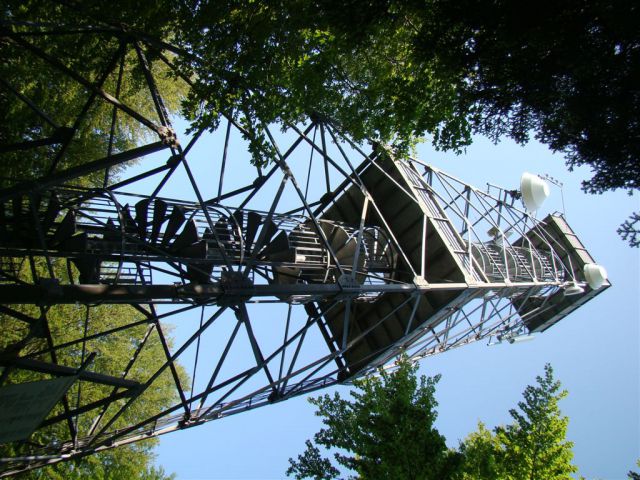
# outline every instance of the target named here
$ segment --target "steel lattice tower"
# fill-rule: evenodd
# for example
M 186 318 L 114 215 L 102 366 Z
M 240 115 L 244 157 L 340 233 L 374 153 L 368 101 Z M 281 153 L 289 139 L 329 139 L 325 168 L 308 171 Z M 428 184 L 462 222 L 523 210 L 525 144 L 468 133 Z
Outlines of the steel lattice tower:
M 0 139 L 3 162 L 20 152 L 36 157 L 43 167 L 36 178 L 4 180 L 0 192 L 0 298 L 3 327 L 15 329 L 0 356 L 0 398 L 7 418 L 0 440 L 15 443 L 17 455 L 1 460 L 1 476 L 126 444 L 296 396 L 363 375 L 389 363 L 402 352 L 415 360 L 478 340 L 510 340 L 545 330 L 608 286 L 595 290 L 587 286 L 583 266 L 595 263 L 561 214 L 538 220 L 521 208 L 516 191 L 484 192 L 416 159 L 395 157 L 381 145 L 356 145 L 330 121 L 318 115 L 306 125 L 289 125 L 286 134 L 265 129 L 275 159 L 260 168 L 249 163 L 245 139 L 250 135 L 231 115 L 211 134 L 200 131 L 181 139 L 175 132 L 148 56 L 181 77 L 173 59 L 181 52 L 168 44 L 112 25 L 68 24 L 4 24 L 3 41 L 49 71 L 78 84 L 86 97 L 72 124 L 63 124 L 30 97 L 29 78 L 0 78 L 3 101 L 31 112 L 23 142 Z M 58 36 L 96 37 L 113 48 L 113 58 L 93 79 L 86 78 L 73 67 L 73 51 L 64 59 L 48 51 L 48 39 Z M 65 162 L 91 108 L 110 108 L 113 120 L 103 152 L 71 167 Z M 125 62 L 132 62 L 144 75 L 149 111 L 141 112 L 119 101 L 119 88 L 128 81 Z M 138 402 L 147 401 L 160 379 L 170 379 L 177 402 L 142 418 L 134 414 Z M 133 149 L 117 150 L 113 133 L 124 118 L 156 138 Z M 120 365 L 109 365 L 100 346 L 103 341 L 129 341 L 132 358 Z M 165 359 L 141 375 L 137 368 L 153 342 L 161 347 Z M 29 434 L 62 425 L 65 435 L 45 443 L 28 441 Z M 10 403 L 20 396 L 33 404 L 34 426 L 19 416 L 20 405 Z M 135 314 L 125 319 L 109 313 L 115 304 L 129 304 Z M 48 319 L 52 315 L 71 315 L 68 329 L 53 328 Z M 180 324 L 181 336 L 172 347 L 165 322 Z M 103 179 L 99 188 L 78 181 L 89 175 Z M 139 163 L 116 176 L 114 171 L 134 159 Z M 116 92 L 103 88 L 108 78 L 116 79 Z M 166 192 L 179 183 L 180 200 Z M 192 384 L 187 385 L 179 369 L 186 369 Z

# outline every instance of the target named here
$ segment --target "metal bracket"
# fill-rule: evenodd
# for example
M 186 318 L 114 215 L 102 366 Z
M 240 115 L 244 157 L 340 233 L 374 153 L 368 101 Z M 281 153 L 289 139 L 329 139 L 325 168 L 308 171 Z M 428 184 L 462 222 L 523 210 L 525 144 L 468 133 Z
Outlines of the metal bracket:
M 416 286 L 421 287 L 428 287 L 430 284 L 423 276 L 417 275 L 413 277 L 413 282 Z

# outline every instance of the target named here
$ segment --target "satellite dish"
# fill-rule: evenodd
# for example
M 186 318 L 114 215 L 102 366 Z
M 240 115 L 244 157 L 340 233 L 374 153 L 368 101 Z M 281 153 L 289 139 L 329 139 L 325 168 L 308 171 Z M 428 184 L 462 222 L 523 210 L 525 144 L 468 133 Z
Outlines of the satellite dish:
M 583 269 L 585 278 L 588 284 L 591 289 L 596 290 L 600 288 L 604 283 L 607 279 L 607 273 L 604 267 L 600 265 L 591 263 L 589 264 L 585 264 Z
M 521 178 L 520 189 L 525 207 L 529 211 L 536 211 L 544 202 L 549 195 L 550 191 L 547 183 L 538 176 L 527 172 L 524 172 Z

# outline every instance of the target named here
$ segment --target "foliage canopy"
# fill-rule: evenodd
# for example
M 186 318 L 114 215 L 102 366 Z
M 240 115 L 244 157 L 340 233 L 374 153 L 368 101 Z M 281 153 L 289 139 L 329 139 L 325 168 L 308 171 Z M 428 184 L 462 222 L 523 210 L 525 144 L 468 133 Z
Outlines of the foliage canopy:
M 313 441 L 306 440 L 306 450 L 295 459 L 290 458 L 287 474 L 297 479 L 310 478 L 321 480 L 341 478 L 345 470 L 359 479 L 520 480 L 569 480 L 577 470 L 571 463 L 573 443 L 566 440 L 567 418 L 561 414 L 557 403 L 568 394 L 554 378 L 551 366 L 546 364 L 543 376 L 536 377 L 537 384 L 527 386 L 517 409 L 510 410 L 513 423 L 490 430 L 482 424 L 461 443 L 458 451 L 447 448 L 444 437 L 434 427 L 437 403 L 434 396 L 438 376 L 416 378 L 416 367 L 403 358 L 393 372 L 381 370 L 378 376 L 355 380 L 351 400 L 342 399 L 338 393 L 310 399 L 325 426 L 314 435 Z M 323 451 L 333 452 L 334 463 Z
M 133 48 L 122 48 L 123 42 L 114 36 L 80 32 L 81 28 L 91 26 L 84 12 L 71 10 L 63 5 L 35 0 L 27 2 L 9 0 L 2 5 L 3 20 L 11 24 L 10 33 L 41 32 L 33 35 L 24 35 L 24 41 L 48 55 L 53 60 L 46 60 L 33 51 L 5 38 L 0 38 L 0 123 L 0 143 L 4 147 L 25 143 L 24 148 L 3 148 L 1 185 L 6 186 L 21 181 L 41 177 L 55 168 L 65 169 L 135 147 L 147 140 L 151 133 L 132 118 L 121 113 L 116 117 L 113 106 L 99 99 L 91 100 L 92 92 L 71 76 L 63 74 L 52 64 L 57 61 L 92 84 L 100 86 L 143 115 L 152 118 L 156 115 L 139 61 Z M 90 317 L 83 306 L 60 305 L 49 308 L 22 305 L 13 307 L 20 312 L 40 321 L 30 327 L 8 315 L 0 314 L 0 355 L 32 358 L 46 362 L 52 361 L 48 354 L 37 354 L 46 349 L 48 333 L 59 345 L 78 337 L 76 333 L 85 329 L 89 336 L 143 319 L 141 313 L 126 305 L 92 306 Z M 131 380 L 143 382 L 165 362 L 165 353 L 154 327 L 142 325 L 58 350 L 56 361 L 64 365 L 80 365 L 91 351 L 97 354 L 91 367 L 116 377 L 122 375 L 138 346 L 131 338 L 144 338 L 146 329 L 151 328 L 144 350 L 126 377 Z M 162 469 L 153 467 L 153 446 L 158 442 L 151 440 L 21 474 L 20 478 L 80 479 L 89 478 L 114 480 L 124 478 L 158 480 L 169 478 Z M 135 423 L 174 403 L 176 394 L 171 375 L 162 374 L 117 421 L 116 425 Z M 178 112 L 185 87 L 169 78 L 167 67 L 149 56 L 150 68 L 154 69 L 169 112 Z M 76 381 L 67 394 L 71 407 L 90 404 L 109 396 L 112 387 L 88 382 Z M 160 37 L 166 35 L 167 11 L 151 7 L 136 17 L 135 26 Z M 46 444 L 69 436 L 67 423 L 60 422 L 38 430 L 28 441 L 38 444 Z M 98 16 L 108 10 L 104 18 L 130 13 L 134 3 L 119 10 L 103 3 L 88 1 L 82 6 Z M 42 380 L 42 375 L 22 370 L 7 370 L 2 377 L 10 384 Z M 77 281 L 77 272 L 67 268 L 62 259 L 53 259 L 52 266 L 56 277 Z M 35 282 L 33 275 L 47 277 L 44 266 L 38 272 L 29 272 L 26 262 L 14 262 L 18 278 Z M 102 187 L 103 171 L 74 180 L 87 187 Z M 75 427 L 87 431 L 98 410 L 94 409 L 91 414 L 75 417 Z M 0 445 L 0 457 L 20 456 L 20 445 Z M 56 27 L 75 23 L 76 31 L 70 34 L 56 33 Z M 103 422 L 108 421 L 115 411 L 103 411 Z M 50 415 L 54 417 L 64 412 L 59 404 Z M 32 146 L 44 140 L 44 145 Z
M 567 394 L 567 390 L 562 390 L 560 382 L 553 377 L 552 367 L 548 363 L 544 369 L 544 375 L 536 377 L 537 384 L 527 386 L 523 393 L 523 400 L 518 403 L 518 409 L 509 410 L 513 422 L 505 426 L 496 427 L 493 433 L 480 423 L 477 431 L 470 434 L 460 445 L 460 450 L 464 457 L 462 480 L 488 480 L 492 479 L 513 480 L 569 480 L 578 469 L 571 463 L 573 443 L 566 440 L 568 418 L 562 415 L 558 404 Z
M 508 480 L 569 480 L 578 469 L 571 463 L 573 443 L 566 440 L 568 417 L 562 415 L 558 403 L 567 395 L 567 391 L 561 389 L 561 383 L 554 378 L 552 366 L 547 363 L 544 370 L 544 375 L 536 377 L 537 385 L 528 385 L 523 392 L 523 400 L 518 403 L 518 409 L 512 409 L 509 413 L 513 419 L 513 423 L 495 428 L 498 443 L 501 449 L 502 459 Z
M 304 478 L 327 479 L 336 478 L 340 473 L 328 458 L 323 457 L 317 445 L 334 450 L 334 459 L 340 467 L 356 473 L 360 479 L 437 479 L 450 478 L 460 464 L 460 456 L 447 448 L 444 437 L 435 428 L 437 402 L 434 397 L 435 386 L 440 377 L 427 378 L 423 376 L 419 379 L 415 375 L 417 368 L 406 359 L 401 359 L 396 370 L 390 373 L 381 369 L 378 376 L 353 381 L 357 391 L 351 392 L 352 400 L 343 399 L 337 392 L 333 397 L 326 395 L 309 400 L 317 407 L 316 415 L 322 417 L 325 427 L 314 435 L 314 444 L 307 440 L 306 451 L 295 460 L 291 459 L 287 474 L 299 479 Z
M 135 147 L 152 137 L 154 132 L 132 117 L 120 112 L 80 82 L 78 77 L 109 93 L 144 117 L 159 122 L 141 64 L 135 51 L 133 38 L 127 39 L 106 32 L 98 33 L 92 30 L 86 15 L 90 12 L 97 18 L 117 20 L 117 14 L 132 13 L 132 6 L 122 5 L 122 10 L 112 8 L 103 2 L 84 2 L 82 11 L 71 10 L 61 4 L 32 0 L 27 2 L 10 0 L 2 7 L 5 20 L 13 25 L 7 28 L 13 35 L 12 40 L 0 37 L 0 111 L 3 178 L 4 184 L 45 176 L 53 171 L 72 167 Z M 169 76 L 169 68 L 148 52 L 147 59 L 157 81 L 157 87 L 163 94 L 164 103 L 169 113 L 177 113 L 186 94 L 186 85 Z M 150 35 L 167 35 L 167 19 L 154 8 L 148 8 L 143 15 L 130 15 L 136 22 L 134 26 L 147 30 Z M 76 182 L 88 187 L 102 185 L 102 172 L 97 172 Z M 56 29 L 68 25 L 74 27 L 69 34 L 56 33 Z M 21 148 L 7 149 L 20 144 L 25 144 Z M 120 169 L 114 168 L 111 173 L 115 176 Z M 39 141 L 45 144 L 34 147 Z
M 390 373 L 381 369 L 378 376 L 355 380 L 354 385 L 357 390 L 351 392 L 351 400 L 344 399 L 337 393 L 332 397 L 327 395 L 309 400 L 317 407 L 316 415 L 322 417 L 325 427 L 314 435 L 314 443 L 307 441 L 306 451 L 295 460 L 289 459 L 290 465 L 287 474 L 299 479 L 309 477 L 317 479 L 336 478 L 340 472 L 327 457 L 323 457 L 317 445 L 334 450 L 334 459 L 340 467 L 356 473 L 361 479 L 436 479 L 449 478 L 461 462 L 459 455 L 447 449 L 444 438 L 435 427 L 437 401 L 434 397 L 435 386 L 440 377 L 427 378 L 423 376 L 419 379 L 415 375 L 417 368 L 406 359 L 399 360 L 397 369 Z
M 392 144 L 404 154 L 425 134 L 437 148 L 461 152 L 476 132 L 497 141 L 506 136 L 524 144 L 532 135 L 553 150 L 563 153 L 570 168 L 586 164 L 595 175 L 582 186 L 592 194 L 620 188 L 633 191 L 640 187 L 640 97 L 637 86 L 640 75 L 640 9 L 625 1 L 554 2 L 525 6 L 502 0 L 479 7 L 467 0 L 454 3 L 437 0 L 379 0 L 365 1 L 307 0 L 239 2 L 235 0 L 186 2 L 159 1 L 141 11 L 134 2 L 120 1 L 116 10 L 99 1 L 52 3 L 35 0 L 26 3 L 10 0 L 3 12 L 17 21 L 45 18 L 49 23 L 110 25 L 150 38 L 164 39 L 176 45 L 176 63 L 182 77 L 192 85 L 183 110 L 193 121 L 193 129 L 216 128 L 223 117 L 231 118 L 245 129 L 257 164 L 273 158 L 264 126 L 271 124 L 289 125 L 311 118 L 332 121 L 357 141 L 371 140 Z M 26 96 L 53 95 L 51 108 L 62 113 L 61 125 L 68 127 L 68 119 L 83 106 L 73 89 L 20 59 L 15 47 L 3 41 L 1 74 L 10 84 L 17 75 L 33 75 Z M 94 82 L 118 42 L 98 42 L 87 34 L 79 45 L 59 38 L 55 53 Z M 91 112 L 100 128 L 76 130 L 79 151 L 104 148 L 110 110 Z M 142 111 L 152 103 L 139 97 L 143 78 L 128 59 L 131 79 L 121 95 Z M 3 143 L 39 137 L 41 132 L 12 129 L 1 133 Z M 121 146 L 142 131 L 123 126 L 116 139 Z M 6 116 L 21 118 L 14 105 L 2 105 Z M 114 77 L 106 81 L 113 92 Z M 44 44 L 52 39 L 42 35 Z
M 524 144 L 531 134 L 554 150 L 566 154 L 568 166 L 589 165 L 596 175 L 583 186 L 595 194 L 614 188 L 637 189 L 640 185 L 640 97 L 637 86 L 640 73 L 640 10 L 625 1 L 555 2 L 525 6 L 502 0 L 478 7 L 471 2 L 373 0 L 368 2 L 327 0 L 282 2 L 269 0 L 245 3 L 229 0 L 196 2 L 183 7 L 179 15 L 179 40 L 193 55 L 185 57 L 183 65 L 196 76 L 196 86 L 186 107 L 199 125 L 216 126 L 221 113 L 235 117 L 250 131 L 260 134 L 260 123 L 293 123 L 318 114 L 334 120 L 358 140 L 370 138 L 405 149 L 419 137 L 427 133 L 438 148 L 458 150 L 469 143 L 472 131 L 497 140 L 506 135 Z
M 59 345 L 77 338 L 77 332 L 85 329 L 89 336 L 113 328 L 117 328 L 142 319 L 142 314 L 129 305 L 104 305 L 92 307 L 90 317 L 87 307 L 79 305 L 60 305 L 45 309 L 30 305 L 13 306 L 28 317 L 48 319 L 29 328 L 25 323 L 5 314 L 0 314 L 0 330 L 4 333 L 0 339 L 0 354 L 32 358 L 37 360 L 50 361 L 49 354 L 39 352 L 46 349 L 48 331 Z M 57 361 L 64 365 L 80 365 L 92 351 L 96 353 L 93 368 L 116 377 L 124 371 L 138 346 L 131 338 L 132 333 L 142 337 L 146 329 L 151 329 L 144 351 L 126 377 L 131 380 L 142 382 L 165 361 L 164 352 L 158 336 L 154 334 L 152 327 L 141 325 L 107 336 L 99 336 L 85 343 L 57 350 Z M 158 440 L 148 440 L 71 461 L 20 474 L 19 478 L 34 479 L 76 479 L 89 478 L 115 480 L 123 478 L 157 480 L 168 478 L 161 469 L 153 467 L 153 448 Z M 117 420 L 116 425 L 124 426 L 144 419 L 159 409 L 168 407 L 178 400 L 171 375 L 167 372 L 159 377 L 132 406 Z M 75 381 L 67 394 L 70 406 L 87 405 L 108 396 L 113 387 L 89 382 Z M 29 443 L 46 444 L 70 436 L 65 421 L 40 429 L 29 438 Z M 7 383 L 22 383 L 44 379 L 41 374 L 20 370 L 8 370 Z M 75 417 L 75 428 L 86 431 L 100 410 L 95 408 L 90 414 Z M 20 444 L 0 444 L 0 457 L 4 458 L 19 455 Z M 65 275 L 64 263 L 58 262 L 53 265 L 59 278 Z M 103 412 L 102 423 L 108 421 L 115 413 L 115 408 Z M 49 416 L 53 417 L 65 413 L 59 402 Z M 18 273 L 21 278 L 29 278 L 26 262 Z M 180 368 L 181 375 L 185 377 L 186 373 Z

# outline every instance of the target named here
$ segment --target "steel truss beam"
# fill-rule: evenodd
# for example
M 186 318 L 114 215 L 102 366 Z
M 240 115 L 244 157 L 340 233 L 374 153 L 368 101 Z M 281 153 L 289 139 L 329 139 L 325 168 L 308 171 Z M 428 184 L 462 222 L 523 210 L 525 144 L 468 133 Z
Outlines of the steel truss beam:
M 334 123 L 318 114 L 305 125 L 291 125 L 280 135 L 263 126 L 269 145 L 264 168 L 251 165 L 246 142 L 251 136 L 231 114 L 222 117 L 221 127 L 210 135 L 202 129 L 178 141 L 151 59 L 157 59 L 190 86 L 191 79 L 170 58 L 185 51 L 147 35 L 84 17 L 80 6 L 67 6 L 69 25 L 54 25 L 26 22 L 14 24 L 5 36 L 33 60 L 44 62 L 51 71 L 78 84 L 86 94 L 71 127 L 33 99 L 27 82 L 1 81 L 0 87 L 15 102 L 32 112 L 34 120 L 24 129 L 77 132 L 91 109 L 106 105 L 110 112 L 103 155 L 60 170 L 77 139 L 72 135 L 0 145 L 0 156 L 20 150 L 50 168 L 38 178 L 4 183 L 0 193 L 0 304 L 0 322 L 12 330 L 11 341 L 2 342 L 0 385 L 74 375 L 79 379 L 37 431 L 44 443 L 16 442 L 14 458 L 0 458 L 0 477 L 90 454 L 200 424 L 345 382 L 389 364 L 401 352 L 415 360 L 479 340 L 508 341 L 529 331 L 535 318 L 561 316 L 595 295 L 589 291 L 575 306 L 562 304 L 565 284 L 580 281 L 577 256 L 549 228 L 517 207 L 513 198 L 487 194 L 415 159 L 396 160 L 381 144 L 368 149 L 351 141 Z M 117 41 L 118 48 L 92 82 L 66 59 L 54 57 L 43 40 L 90 34 Z M 160 141 L 116 153 L 114 135 L 126 118 L 159 135 Z M 122 88 L 130 79 L 129 62 L 136 62 L 149 103 L 144 113 L 126 104 Z M 93 354 L 114 341 L 127 352 L 110 371 Z M 165 378 L 173 393 L 151 405 L 148 400 Z M 173 345 L 165 330 L 167 321 L 175 324 L 183 341 Z M 80 181 L 97 172 L 105 172 L 98 185 L 79 187 Z M 139 158 L 138 164 L 116 177 L 113 168 Z M 159 166 L 158 153 L 166 149 L 172 153 Z M 180 191 L 183 199 L 168 198 L 171 189 Z M 108 93 L 109 79 L 116 88 Z M 195 153 L 204 142 L 205 152 Z

